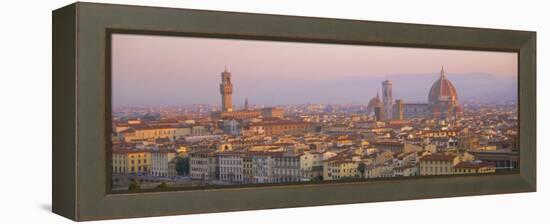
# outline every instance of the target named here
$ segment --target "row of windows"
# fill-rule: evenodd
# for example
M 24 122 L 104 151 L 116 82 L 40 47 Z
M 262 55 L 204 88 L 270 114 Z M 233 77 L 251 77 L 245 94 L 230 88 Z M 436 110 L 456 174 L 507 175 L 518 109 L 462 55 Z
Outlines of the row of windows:
M 277 183 L 295 182 L 297 182 L 301 180 L 298 178 L 286 177 L 282 177 L 280 178 L 276 178 L 275 181 Z
M 289 160 L 291 161 L 282 160 L 284 161 L 276 160 L 275 164 L 278 166 L 297 166 L 299 164 L 299 160 Z
M 209 157 L 205 154 L 193 154 L 191 157 L 191 159 L 196 158 L 205 158 Z
M 275 169 L 275 174 L 278 175 L 300 175 L 300 174 L 299 170 L 289 170 L 285 169 L 279 170 L 281 169 Z
M 202 179 L 208 178 L 208 174 L 202 173 L 192 173 L 189 175 L 193 178 L 197 178 Z
M 151 170 L 156 171 L 166 171 L 169 169 L 165 167 L 159 167 L 161 168 L 156 167 L 152 167 Z
M 475 170 L 469 169 L 456 169 L 457 172 L 462 173 L 475 173 Z
M 222 160 L 224 159 L 220 160 L 220 164 L 225 165 L 242 165 L 242 160 Z
M 421 171 L 426 172 L 435 172 L 444 173 L 442 172 L 448 173 L 449 171 L 449 167 L 427 167 L 423 166 Z
M 135 169 L 136 167 L 132 166 L 130 169 L 131 172 L 137 172 L 135 171 L 140 172 L 146 172 L 148 170 L 146 166 L 142 167 L 143 166 L 137 166 L 137 170 Z
M 203 160 L 190 160 L 190 164 L 208 164 L 208 162 Z
M 328 173 L 328 177 L 331 177 L 333 179 L 337 179 L 345 177 L 360 177 L 357 175 L 349 175 L 341 176 L 336 174 L 332 175 L 330 174 L 332 173 Z
M 113 159 L 113 164 L 125 164 L 126 160 L 121 160 L 115 159 L 114 161 Z
M 113 172 L 126 172 L 126 167 L 122 167 L 114 166 L 113 168 Z
M 136 166 L 138 167 L 133 166 L 131 167 L 130 168 L 130 172 L 145 172 L 149 169 L 148 168 L 147 166 Z M 126 172 L 126 167 L 118 166 L 113 166 L 113 171 L 116 172 Z
M 174 176 L 169 174 L 170 173 L 162 172 L 153 172 L 151 173 L 154 177 L 155 176 L 165 177 Z
M 339 173 L 341 171 L 345 173 L 348 172 L 348 173 L 351 172 L 355 172 L 358 170 L 356 169 L 351 168 L 353 169 L 347 169 L 343 168 L 345 169 L 332 169 L 332 173 L 333 172 Z M 331 169 L 328 170 L 331 171 Z
M 240 173 L 242 172 L 242 169 L 241 168 L 225 167 L 221 167 L 220 170 L 220 172 L 225 172 Z
M 137 135 L 143 136 L 158 135 L 164 134 L 166 135 L 170 134 L 174 134 L 175 136 L 176 132 L 175 130 L 171 131 L 167 130 L 162 130 L 160 131 L 153 131 L 152 135 L 151 132 L 152 131 L 138 131 Z
M 139 164 L 141 164 L 142 163 L 141 160 L 138 159 L 137 162 Z M 135 161 L 137 160 L 131 160 L 131 164 L 135 164 Z M 147 160 L 145 159 L 143 159 L 143 163 L 148 163 L 147 162 Z
M 242 179 L 242 175 L 238 174 L 220 174 L 220 179 L 225 180 L 233 180 L 237 181 Z
M 190 171 L 191 170 L 192 171 L 203 172 L 207 172 L 208 170 L 207 168 L 201 167 L 191 167 Z
M 452 162 L 448 161 L 423 161 L 423 163 L 430 164 L 449 164 Z

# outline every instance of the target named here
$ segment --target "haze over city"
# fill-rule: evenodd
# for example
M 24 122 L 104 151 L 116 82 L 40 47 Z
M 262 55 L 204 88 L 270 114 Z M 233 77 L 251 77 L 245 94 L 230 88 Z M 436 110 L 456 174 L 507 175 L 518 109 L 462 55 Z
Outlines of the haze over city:
M 127 35 L 115 35 L 113 41 L 113 56 L 112 165 L 112 190 L 160 189 L 183 187 L 223 186 L 242 184 L 283 184 L 287 183 L 349 180 L 364 181 L 402 177 L 448 175 L 476 175 L 518 171 L 519 163 L 517 100 L 517 55 L 513 53 L 302 43 Z
M 112 78 L 113 106 L 168 106 L 194 104 L 219 104 L 219 90 L 220 74 L 226 65 L 232 75 L 234 90 L 234 103 L 237 107 L 244 103 L 245 96 L 253 105 L 267 105 L 315 103 L 366 104 L 380 89 L 380 82 L 387 79 L 392 80 L 394 84 L 394 96 L 409 102 L 427 102 L 426 97 L 430 87 L 438 77 L 441 65 L 444 65 L 447 76 L 457 87 L 459 100 L 502 101 L 517 100 L 517 53 L 387 47 L 306 43 L 179 37 L 115 34 L 113 38 L 113 65 Z

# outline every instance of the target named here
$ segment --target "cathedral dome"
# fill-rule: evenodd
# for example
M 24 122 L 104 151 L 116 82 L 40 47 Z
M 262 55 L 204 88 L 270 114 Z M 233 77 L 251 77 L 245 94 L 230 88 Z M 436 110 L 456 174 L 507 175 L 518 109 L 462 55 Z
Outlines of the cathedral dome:
M 382 107 L 383 105 L 383 104 L 379 97 L 378 93 L 377 92 L 377 96 L 372 98 L 369 102 L 367 108 L 370 111 L 374 111 L 375 107 Z
M 451 81 L 447 79 L 444 72 L 444 71 L 442 66 L 440 78 L 433 84 L 429 92 L 428 99 L 428 103 L 432 104 L 443 101 L 447 101 L 456 102 L 458 99 L 456 90 L 454 86 L 451 82 Z

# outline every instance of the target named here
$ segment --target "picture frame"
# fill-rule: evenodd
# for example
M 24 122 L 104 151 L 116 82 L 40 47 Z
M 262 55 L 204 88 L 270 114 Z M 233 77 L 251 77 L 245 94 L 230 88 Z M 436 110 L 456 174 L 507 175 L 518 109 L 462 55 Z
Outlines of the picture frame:
M 53 11 L 53 52 L 52 81 L 53 89 L 52 190 L 53 212 L 76 221 L 218 212 L 310 206 L 466 196 L 526 192 L 536 192 L 536 32 L 460 27 L 335 19 L 182 9 L 88 3 L 78 2 Z M 345 181 L 316 184 L 302 184 L 255 186 L 237 186 L 228 188 L 182 189 L 172 189 L 164 191 L 152 191 L 115 193 L 110 190 L 110 154 L 109 144 L 111 124 L 110 115 L 110 78 L 106 71 L 110 70 L 110 38 L 112 33 L 125 33 L 179 36 L 216 37 L 235 39 L 270 40 L 281 41 L 449 49 L 504 51 L 518 53 L 518 79 L 520 167 L 520 172 L 480 176 L 476 175 L 454 176 L 436 176 L 401 179 L 385 179 L 369 181 Z

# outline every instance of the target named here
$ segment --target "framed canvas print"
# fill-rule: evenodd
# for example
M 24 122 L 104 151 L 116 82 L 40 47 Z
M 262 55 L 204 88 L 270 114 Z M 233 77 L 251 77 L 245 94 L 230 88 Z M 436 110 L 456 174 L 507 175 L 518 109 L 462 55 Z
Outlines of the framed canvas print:
M 53 11 L 53 212 L 74 220 L 88 220 L 370 202 L 524 192 L 536 191 L 536 36 L 535 32 L 302 17 L 86 3 L 76 3 Z

